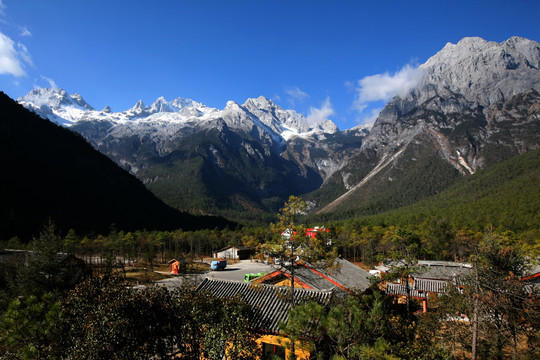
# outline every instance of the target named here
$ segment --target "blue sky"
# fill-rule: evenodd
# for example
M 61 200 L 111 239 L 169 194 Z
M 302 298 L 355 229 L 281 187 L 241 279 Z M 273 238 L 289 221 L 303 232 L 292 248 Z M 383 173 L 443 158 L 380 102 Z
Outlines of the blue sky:
M 293 109 L 307 116 L 329 118 L 345 129 L 367 121 L 392 96 L 392 89 L 375 96 L 379 80 L 391 85 L 396 78 L 403 76 L 443 48 L 447 42 L 456 43 L 465 36 L 479 36 L 487 40 L 501 42 L 516 34 L 540 42 L 540 0 L 470 0 L 464 1 L 332 0 L 228 0 L 119 0 L 111 1 L 91 0 L 0 0 L 0 89 L 15 99 L 36 87 L 58 86 L 70 93 L 79 93 L 91 105 L 99 110 L 109 104 L 115 112 L 128 109 L 141 99 L 148 105 L 161 95 L 170 100 L 179 96 L 196 100 L 212 107 L 223 108 L 229 99 L 243 104 L 247 98 L 263 95 L 285 108 Z

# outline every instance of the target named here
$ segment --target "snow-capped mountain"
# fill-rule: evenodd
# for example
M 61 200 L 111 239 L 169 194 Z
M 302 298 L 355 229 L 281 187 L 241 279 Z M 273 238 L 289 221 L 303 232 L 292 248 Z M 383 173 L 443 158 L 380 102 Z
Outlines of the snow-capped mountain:
M 292 110 L 285 110 L 263 96 L 249 99 L 242 105 L 230 100 L 222 110 L 211 108 L 190 99 L 178 98 L 169 101 L 161 97 L 147 107 L 140 99 L 132 108 L 115 113 L 108 106 L 99 111 L 86 104 L 80 95 L 70 95 L 60 89 L 36 89 L 18 99 L 19 103 L 39 114 L 82 134 L 89 142 L 124 168 L 137 176 L 170 204 L 187 208 L 201 207 L 199 200 L 205 196 L 221 200 L 221 207 L 238 207 L 238 202 L 242 202 L 244 208 L 275 210 L 282 198 L 314 190 L 335 171 L 340 168 L 359 147 L 363 138 L 368 132 L 365 128 L 351 136 L 349 132 L 341 132 L 331 120 L 312 124 L 302 115 Z M 186 167 L 196 166 L 197 170 L 186 176 Z M 354 141 L 342 141 L 344 137 L 350 137 Z M 190 189 L 187 182 L 197 189 Z M 212 174 L 202 179 L 205 174 Z
M 63 89 L 39 88 L 31 91 L 25 96 L 18 99 L 19 103 L 39 114 L 47 117 L 53 121 L 69 127 L 81 121 L 107 121 L 116 126 L 123 127 L 128 121 L 139 127 L 143 133 L 150 123 L 162 128 L 170 124 L 175 129 L 179 128 L 176 124 L 183 124 L 187 127 L 198 125 L 220 118 L 224 119 L 230 128 L 247 131 L 251 131 L 253 126 L 259 127 L 273 136 L 287 140 L 294 136 L 308 137 L 312 134 L 321 133 L 334 133 L 339 131 L 336 125 L 330 120 L 320 124 L 309 124 L 304 116 L 292 110 L 285 110 L 268 99 L 263 97 L 248 99 L 242 106 L 230 100 L 224 109 L 220 110 L 208 107 L 196 101 L 179 97 L 168 102 L 164 97 L 160 97 L 147 107 L 141 99 L 131 108 L 120 112 L 112 112 L 109 106 L 101 111 L 96 110 L 85 102 L 79 94 L 68 95 Z
M 79 94 L 67 94 L 63 89 L 42 88 L 32 90 L 23 98 L 17 99 L 21 104 L 46 118 L 63 125 L 68 125 L 78 120 L 82 117 L 89 111 L 94 111 L 94 108 L 87 104 Z
M 171 205 L 190 210 L 241 212 L 256 218 L 265 211 L 275 212 L 289 195 L 308 193 L 314 209 L 324 212 L 341 211 L 351 216 L 382 211 L 409 204 L 442 191 L 463 176 L 474 174 L 477 170 L 521 153 L 540 147 L 540 43 L 514 36 L 501 44 L 477 38 L 464 38 L 456 44 L 449 44 L 418 68 L 418 84 L 406 94 L 394 97 L 381 112 L 372 127 L 360 127 L 340 132 L 331 120 L 311 124 L 303 115 L 282 108 L 265 97 L 248 99 L 243 105 L 230 100 L 223 109 L 210 108 L 193 100 L 179 98 L 168 101 L 160 97 L 149 107 L 139 100 L 132 109 L 114 113 L 109 106 L 97 112 L 78 95 L 69 95 L 59 89 L 36 89 L 18 100 L 24 106 L 81 134 L 100 151 L 134 174 L 159 196 Z
M 439 192 L 461 176 L 473 174 L 479 169 L 540 146 L 540 43 L 519 37 L 513 37 L 501 43 L 487 41 L 477 37 L 463 39 L 456 44 L 448 44 L 419 68 L 421 82 L 404 96 L 395 96 L 380 113 L 369 135 L 364 138 L 361 154 L 335 173 L 318 193 L 329 192 L 325 187 L 340 188 L 341 197 L 327 202 L 318 197 L 323 212 L 377 206 L 383 210 L 411 203 L 423 197 Z

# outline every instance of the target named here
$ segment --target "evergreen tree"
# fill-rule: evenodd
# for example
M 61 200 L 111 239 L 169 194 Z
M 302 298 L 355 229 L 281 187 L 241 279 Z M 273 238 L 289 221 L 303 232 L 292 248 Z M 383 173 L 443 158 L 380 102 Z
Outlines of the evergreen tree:
M 88 274 L 88 270 L 84 263 L 78 259 L 63 253 L 64 244 L 62 238 L 57 234 L 55 225 L 50 219 L 41 232 L 38 238 L 35 238 L 31 244 L 31 250 L 26 253 L 26 260 L 19 265 L 16 277 L 16 293 L 20 295 L 33 295 L 40 296 L 46 293 L 51 293 L 57 296 L 61 295 L 68 290 L 72 288 Z

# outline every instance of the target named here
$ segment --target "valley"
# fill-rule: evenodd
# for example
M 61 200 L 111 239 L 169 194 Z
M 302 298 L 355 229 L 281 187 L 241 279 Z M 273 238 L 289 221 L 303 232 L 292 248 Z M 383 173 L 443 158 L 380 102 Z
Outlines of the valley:
M 466 38 L 455 44 L 448 44 L 419 68 L 419 84 L 405 95 L 393 98 L 380 113 L 374 124 L 341 130 L 330 120 L 310 123 L 307 118 L 293 110 L 284 109 L 263 96 L 249 99 L 242 105 L 229 101 L 224 109 L 210 108 L 194 100 L 179 98 L 168 101 L 162 96 L 148 107 L 140 100 L 133 108 L 113 113 L 109 107 L 99 111 L 85 102 L 80 94 L 71 95 L 60 89 L 36 89 L 17 100 L 25 107 L 80 134 L 97 149 L 142 181 L 153 193 L 170 206 L 196 214 L 214 214 L 253 224 L 266 224 L 289 195 L 302 195 L 310 204 L 310 211 L 322 213 L 347 211 L 358 207 L 366 215 L 410 205 L 444 190 L 462 178 L 484 168 L 539 147 L 540 67 L 539 43 L 522 38 L 513 37 L 499 44 L 478 38 Z

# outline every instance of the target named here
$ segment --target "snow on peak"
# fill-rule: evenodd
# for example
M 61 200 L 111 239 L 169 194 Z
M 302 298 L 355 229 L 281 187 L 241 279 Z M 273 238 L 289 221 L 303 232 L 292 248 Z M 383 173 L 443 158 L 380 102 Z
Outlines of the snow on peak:
M 171 112 L 175 112 L 179 110 L 178 109 L 170 105 L 163 96 L 161 96 L 150 106 L 149 111 L 151 113 Z
M 121 112 L 113 112 L 109 106 L 98 112 L 87 104 L 79 94 L 70 95 L 61 89 L 34 89 L 26 96 L 18 99 L 21 104 L 58 123 L 69 126 L 81 120 L 90 121 L 107 121 L 119 127 L 125 126 L 130 128 L 133 132 L 155 126 L 162 130 L 169 127 L 173 128 L 194 126 L 200 122 L 222 118 L 230 127 L 250 132 L 254 131 L 259 134 L 268 133 L 274 139 L 287 139 L 294 136 L 307 137 L 317 133 L 333 133 L 339 130 L 337 126 L 330 120 L 311 125 L 304 116 L 292 110 L 285 110 L 269 99 L 263 96 L 247 99 L 245 103 L 241 105 L 234 101 L 228 101 L 224 109 L 220 110 L 207 107 L 203 104 L 192 100 L 179 97 L 169 102 L 162 96 L 158 98 L 148 107 L 141 99 L 131 108 Z
M 19 103 L 42 116 L 60 124 L 67 126 L 80 119 L 88 112 L 95 111 L 92 107 L 86 103 L 82 97 L 78 94 L 69 95 L 64 89 L 54 88 L 38 88 L 32 90 L 25 96 L 18 99 Z
M 33 104 L 36 107 L 40 107 L 44 106 L 56 109 L 63 107 L 75 107 L 88 110 L 94 110 L 91 106 L 86 103 L 82 97 L 78 94 L 69 95 L 65 90 L 57 88 L 37 88 L 32 90 L 25 96 L 18 99 L 19 102 L 25 102 Z
M 258 98 L 251 98 L 247 99 L 245 103 L 242 105 L 245 107 L 250 107 L 259 109 L 264 110 L 269 110 L 273 109 L 277 107 L 271 100 L 263 96 L 259 96 Z
M 240 106 L 237 102 L 230 100 L 231 101 L 227 101 L 225 109 L 230 108 L 239 108 Z
M 250 119 L 244 108 L 234 101 L 228 101 L 225 107 L 222 112 L 222 116 L 225 118 L 230 119 L 233 123 L 238 124 L 242 121 L 244 123 Z M 232 126 L 232 123 L 227 124 Z
M 173 99 L 173 100 L 169 103 L 179 109 L 188 108 L 205 108 L 207 107 L 203 103 L 197 102 L 193 100 L 180 97 Z
M 135 110 L 145 110 L 146 107 L 143 101 L 144 100 L 138 100 L 137 102 L 132 109 Z

